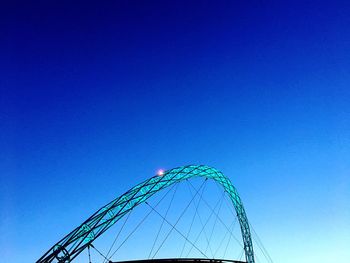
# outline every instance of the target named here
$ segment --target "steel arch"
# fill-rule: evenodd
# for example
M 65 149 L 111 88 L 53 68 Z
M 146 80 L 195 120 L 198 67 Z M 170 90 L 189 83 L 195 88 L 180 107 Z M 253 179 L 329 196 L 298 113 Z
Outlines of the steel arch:
M 55 260 L 62 263 L 66 263 L 70 262 L 77 256 L 97 238 L 136 206 L 144 202 L 157 192 L 177 182 L 194 177 L 203 177 L 215 180 L 220 184 L 229 195 L 235 209 L 240 225 L 246 259 L 247 263 L 254 263 L 254 254 L 249 225 L 243 205 L 237 191 L 229 179 L 216 169 L 205 165 L 188 165 L 165 171 L 161 176 L 156 175 L 135 186 L 122 195 L 101 208 L 83 223 L 54 245 L 37 261 L 37 263 L 52 262 Z

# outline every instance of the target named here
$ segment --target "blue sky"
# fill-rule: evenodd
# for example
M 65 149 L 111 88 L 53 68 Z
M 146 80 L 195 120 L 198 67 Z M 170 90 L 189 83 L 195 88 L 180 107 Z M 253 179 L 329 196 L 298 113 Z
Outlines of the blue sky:
M 348 246 L 350 239 L 350 87 L 350 17 L 350 5 L 345 1 L 285 1 L 281 3 L 269 1 L 228 1 L 192 3 L 185 1 L 168 2 L 110 1 L 103 3 L 61 1 L 53 3 L 39 2 L 3 4 L 0 26 L 2 30 L 1 52 L 0 131 L 1 253 L 8 262 L 34 261 L 48 248 L 98 208 L 139 182 L 153 175 L 159 167 L 167 169 L 186 164 L 205 164 L 216 167 L 230 177 L 242 196 L 249 218 L 276 262 L 340 261 L 350 257 Z

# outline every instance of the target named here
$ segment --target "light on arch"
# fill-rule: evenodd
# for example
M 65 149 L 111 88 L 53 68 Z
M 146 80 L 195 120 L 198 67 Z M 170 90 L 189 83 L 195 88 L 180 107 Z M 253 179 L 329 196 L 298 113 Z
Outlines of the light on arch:
M 163 170 L 165 169 L 158 169 L 157 174 L 159 176 L 163 176 L 165 171 Z

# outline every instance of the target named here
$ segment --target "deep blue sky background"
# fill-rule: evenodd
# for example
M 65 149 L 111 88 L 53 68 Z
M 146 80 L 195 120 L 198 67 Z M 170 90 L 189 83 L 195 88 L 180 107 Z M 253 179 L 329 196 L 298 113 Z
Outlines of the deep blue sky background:
M 112 1 L 90 3 L 86 1 L 39 1 L 35 3 L 2 3 L 0 52 L 1 56 L 0 101 L 0 194 L 1 256 L 4 262 L 34 261 L 49 247 L 98 208 L 137 183 L 153 175 L 158 167 L 169 168 L 191 163 L 208 164 L 221 170 L 230 177 L 242 196 L 249 218 L 276 262 L 308 262 L 343 261 L 349 258 L 350 220 L 350 4 L 346 1 L 281 1 L 211 1 L 194 2 L 182 1 Z

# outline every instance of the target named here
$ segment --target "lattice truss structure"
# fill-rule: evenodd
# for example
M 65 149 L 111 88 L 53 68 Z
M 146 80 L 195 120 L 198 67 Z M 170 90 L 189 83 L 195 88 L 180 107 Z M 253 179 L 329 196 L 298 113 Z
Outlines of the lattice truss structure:
M 188 165 L 165 171 L 162 175 L 156 175 L 135 186 L 122 195 L 101 208 L 88 219 L 49 249 L 37 262 L 59 262 L 66 263 L 70 262 L 75 258 L 95 240 L 128 213 L 137 206 L 145 202 L 156 193 L 168 187 L 181 181 L 195 177 L 202 177 L 214 180 L 219 183 L 230 198 L 234 207 L 240 226 L 242 236 L 246 262 L 250 263 L 254 263 L 254 253 L 249 225 L 243 205 L 237 191 L 228 178 L 219 171 L 211 167 L 203 165 Z

